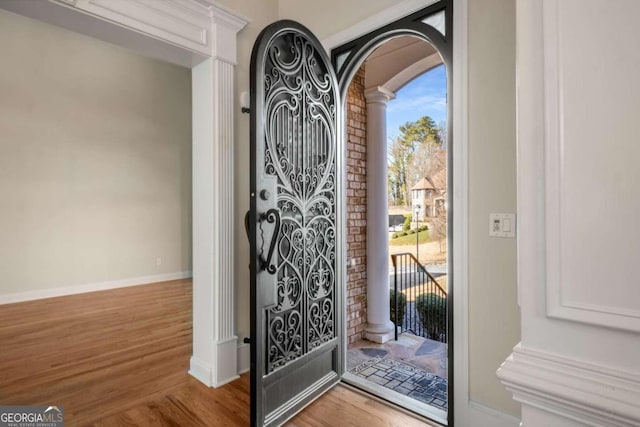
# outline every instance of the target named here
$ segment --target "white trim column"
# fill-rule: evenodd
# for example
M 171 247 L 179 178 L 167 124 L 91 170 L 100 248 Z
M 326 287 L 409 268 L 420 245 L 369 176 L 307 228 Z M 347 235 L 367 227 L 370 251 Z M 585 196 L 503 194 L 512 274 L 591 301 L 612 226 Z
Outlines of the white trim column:
M 237 378 L 237 337 L 234 332 L 234 267 L 233 248 L 228 245 L 233 239 L 234 222 L 233 207 L 233 186 L 234 100 L 233 93 L 236 58 L 236 34 L 247 22 L 218 9 L 212 18 L 212 33 L 215 37 L 212 57 L 192 68 L 193 136 L 193 349 L 189 373 L 208 386 L 220 386 Z
M 365 339 L 379 343 L 384 343 L 394 338 L 394 325 L 390 319 L 389 288 L 388 210 L 387 183 L 387 144 L 386 121 L 386 103 L 396 96 L 384 87 L 374 87 L 364 91 L 367 102 L 367 324 L 365 330 Z

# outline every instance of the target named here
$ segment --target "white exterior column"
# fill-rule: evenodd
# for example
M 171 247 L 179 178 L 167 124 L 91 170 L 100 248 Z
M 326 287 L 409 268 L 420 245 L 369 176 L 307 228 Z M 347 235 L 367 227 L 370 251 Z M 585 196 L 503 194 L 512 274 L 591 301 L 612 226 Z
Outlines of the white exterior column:
M 386 103 L 395 97 L 393 93 L 382 87 L 375 87 L 364 91 L 367 102 L 367 280 L 367 324 L 365 330 L 365 338 L 371 341 L 382 343 L 388 341 L 394 337 L 394 325 L 390 319 L 389 290 L 388 210 L 387 183 L 387 144 L 386 121 Z

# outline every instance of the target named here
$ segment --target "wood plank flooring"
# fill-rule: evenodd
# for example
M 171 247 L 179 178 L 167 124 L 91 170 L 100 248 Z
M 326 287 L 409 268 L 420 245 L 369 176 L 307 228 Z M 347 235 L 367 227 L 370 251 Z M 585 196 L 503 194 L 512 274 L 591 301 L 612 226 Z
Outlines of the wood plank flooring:
M 0 306 L 0 405 L 64 405 L 66 425 L 123 426 L 249 426 L 249 375 L 218 389 L 207 388 L 187 374 L 192 343 L 191 280 L 183 280 Z M 344 426 L 422 426 L 426 423 L 342 386 L 337 386 L 295 417 L 288 425 L 297 427 Z

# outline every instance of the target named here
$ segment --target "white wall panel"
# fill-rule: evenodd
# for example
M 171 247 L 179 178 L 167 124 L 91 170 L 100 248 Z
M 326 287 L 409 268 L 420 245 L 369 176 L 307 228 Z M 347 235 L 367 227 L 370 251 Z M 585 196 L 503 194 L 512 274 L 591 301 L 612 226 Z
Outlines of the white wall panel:
M 640 53 L 637 49 L 640 35 L 637 30 L 640 3 L 630 0 L 517 0 L 518 236 L 518 289 L 521 308 L 522 340 L 498 371 L 498 375 L 516 400 L 522 404 L 522 426 L 574 427 L 578 425 L 627 427 L 640 425 L 640 411 L 637 403 L 640 395 L 640 293 L 637 284 L 637 261 L 640 250 L 640 228 L 635 224 L 640 203 L 637 186 L 640 176 L 637 166 L 636 119 L 640 113 Z
M 626 329 L 640 331 L 640 287 L 633 286 L 640 245 L 640 227 L 637 223 L 640 206 L 639 190 L 640 170 L 637 166 L 640 150 L 637 134 L 636 118 L 640 108 L 640 86 L 636 83 L 640 70 L 640 54 L 637 49 L 640 38 L 635 26 L 636 17 L 640 15 L 640 3 L 623 0 L 624 12 L 605 1 L 553 1 L 545 2 L 544 18 L 546 142 L 546 196 L 548 313 L 553 316 Z

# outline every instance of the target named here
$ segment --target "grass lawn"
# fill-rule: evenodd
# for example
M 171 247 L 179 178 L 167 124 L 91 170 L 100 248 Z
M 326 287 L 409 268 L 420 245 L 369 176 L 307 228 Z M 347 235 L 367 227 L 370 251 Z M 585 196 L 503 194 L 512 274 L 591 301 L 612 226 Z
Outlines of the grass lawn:
M 389 244 L 394 246 L 409 245 L 416 245 L 416 234 L 411 234 L 405 236 L 399 237 L 395 239 L 391 239 Z M 418 243 L 426 243 L 431 241 L 428 230 L 425 230 L 418 233 Z

